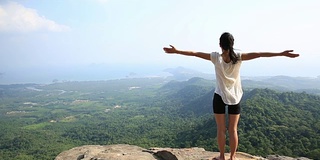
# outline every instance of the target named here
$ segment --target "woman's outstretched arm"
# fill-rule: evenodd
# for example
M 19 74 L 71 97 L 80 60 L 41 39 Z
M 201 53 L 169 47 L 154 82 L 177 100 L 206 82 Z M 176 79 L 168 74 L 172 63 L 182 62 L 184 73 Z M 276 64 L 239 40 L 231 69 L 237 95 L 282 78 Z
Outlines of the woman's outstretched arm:
M 191 51 L 187 51 L 177 50 L 174 46 L 170 45 L 169 49 L 168 47 L 164 47 L 163 49 L 166 53 L 171 54 L 179 54 L 187 56 L 193 56 L 201 58 L 207 60 L 211 60 L 211 55 L 209 53 L 197 52 Z
M 241 60 L 250 60 L 261 57 L 271 57 L 280 56 L 284 56 L 292 58 L 298 57 L 300 55 L 298 54 L 293 53 L 292 54 L 293 50 L 286 50 L 282 52 L 257 52 L 247 53 L 243 53 L 241 56 Z

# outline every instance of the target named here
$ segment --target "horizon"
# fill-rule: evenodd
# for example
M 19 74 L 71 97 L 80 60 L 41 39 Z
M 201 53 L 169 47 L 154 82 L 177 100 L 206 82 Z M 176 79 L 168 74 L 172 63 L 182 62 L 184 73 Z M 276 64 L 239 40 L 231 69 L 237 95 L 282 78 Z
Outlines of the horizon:
M 176 75 L 165 70 L 172 69 L 177 70 L 181 73 L 191 72 L 194 76 L 187 74 L 190 78 L 194 77 L 198 77 L 208 79 L 215 79 L 215 75 L 214 70 L 210 73 L 190 68 L 186 68 L 182 66 L 180 66 L 169 68 L 153 68 L 149 70 L 140 70 L 137 72 L 133 72 L 125 68 L 120 69 L 116 70 L 111 70 L 106 66 L 97 65 L 86 68 L 77 67 L 78 70 L 70 69 L 63 72 L 59 72 L 52 70 L 50 75 L 44 71 L 40 73 L 35 77 L 31 74 L 24 74 L 24 76 L 20 75 L 17 77 L 9 77 L 7 82 L 4 78 L 0 81 L 0 85 L 28 84 L 52 84 L 58 82 L 73 82 L 96 81 L 103 81 L 123 79 L 148 78 L 167 78 Z M 241 80 L 254 80 L 254 79 L 258 81 L 266 78 L 277 77 L 281 77 L 281 76 L 294 78 L 311 79 L 315 79 L 320 78 L 320 75 L 316 76 L 296 76 L 284 75 L 278 74 L 280 75 L 241 75 Z M 82 69 L 87 70 L 84 73 Z M 104 72 L 106 74 L 100 74 Z M 42 76 L 40 75 L 45 74 Z M 36 78 L 36 80 L 33 79 Z
M 288 49 L 292 49 L 301 56 L 294 59 L 281 57 L 263 58 L 242 63 L 241 76 L 273 76 L 282 75 L 294 77 L 318 77 L 320 73 L 320 68 L 317 62 L 320 56 L 316 51 L 320 51 L 320 46 L 315 44 L 320 36 L 320 22 L 307 17 L 313 17 L 320 14 L 320 4 L 317 0 L 299 1 L 282 0 L 260 1 L 246 0 L 239 2 L 211 1 L 213 0 L 195 1 L 170 0 L 156 1 L 141 0 L 135 1 L 125 0 L 121 1 L 113 0 L 80 0 L 55 1 L 45 0 L 41 1 L 33 0 L 2 0 L 0 4 L 0 41 L 2 45 L 0 52 L 0 84 L 31 83 L 49 83 L 55 79 L 76 81 L 89 80 L 105 80 L 115 77 L 125 77 L 131 73 L 140 75 L 159 72 L 167 68 L 174 68 L 180 66 L 205 73 L 214 74 L 213 63 L 191 57 L 185 57 L 178 55 L 166 55 L 162 48 L 171 44 L 182 50 L 190 50 L 207 52 L 220 51 L 218 39 L 223 32 L 229 32 L 235 36 L 235 46 L 240 52 L 263 51 L 278 52 Z

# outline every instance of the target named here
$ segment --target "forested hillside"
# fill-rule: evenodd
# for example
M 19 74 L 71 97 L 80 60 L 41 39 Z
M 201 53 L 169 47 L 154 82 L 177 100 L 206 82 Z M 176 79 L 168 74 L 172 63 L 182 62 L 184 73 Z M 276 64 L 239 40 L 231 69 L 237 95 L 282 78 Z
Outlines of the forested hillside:
M 90 82 L 69 82 L 46 85 L 29 84 L 23 85 L 0 85 L 0 159 L 53 159 L 59 152 L 78 146 L 88 144 L 99 144 L 99 145 L 124 143 L 137 145 L 143 147 L 202 147 L 210 151 L 217 151 L 215 123 L 212 114 L 212 98 L 214 82 L 199 78 L 194 78 L 187 81 L 170 81 L 160 78 L 144 78 L 140 79 L 130 79 Z M 245 91 L 242 103 L 242 113 L 239 128 L 239 151 L 246 152 L 255 155 L 265 156 L 269 154 L 277 154 L 291 156 L 303 156 L 319 160 L 320 154 L 320 97 L 302 92 L 282 92 L 269 89 L 253 89 L 249 87 Z

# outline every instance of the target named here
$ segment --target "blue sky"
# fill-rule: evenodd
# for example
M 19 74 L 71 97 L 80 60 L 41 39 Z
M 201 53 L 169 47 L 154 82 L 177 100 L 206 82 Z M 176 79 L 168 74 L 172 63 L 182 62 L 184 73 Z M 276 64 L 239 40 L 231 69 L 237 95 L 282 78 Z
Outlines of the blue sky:
M 241 74 L 245 76 L 266 76 L 279 75 L 316 77 L 320 75 L 319 54 L 320 21 L 318 17 L 320 13 L 320 2 L 316 0 L 270 0 L 266 1 L 248 0 L 237 1 L 197 0 L 78 0 L 0 0 L 0 41 L 1 45 L 0 56 L 0 83 L 25 83 L 50 81 L 55 78 L 69 80 L 95 80 L 107 79 L 106 75 L 118 72 L 133 72 L 138 73 L 148 69 L 154 71 L 172 67 L 182 66 L 208 73 L 215 73 L 211 62 L 189 57 L 185 57 L 177 55 L 167 55 L 161 49 L 170 44 L 175 45 L 177 49 L 201 51 L 205 52 L 220 51 L 218 39 L 222 32 L 228 31 L 235 36 L 235 45 L 241 52 L 260 51 L 280 51 L 288 49 L 293 49 L 300 54 L 300 58 L 292 59 L 283 57 L 269 58 L 263 58 L 243 63 Z M 82 78 L 77 79 L 77 74 L 83 74 Z

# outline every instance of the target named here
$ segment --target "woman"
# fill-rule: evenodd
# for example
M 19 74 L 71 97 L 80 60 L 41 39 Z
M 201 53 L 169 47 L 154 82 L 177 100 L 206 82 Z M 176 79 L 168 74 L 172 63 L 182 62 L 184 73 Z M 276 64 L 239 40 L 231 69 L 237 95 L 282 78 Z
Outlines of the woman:
M 243 94 L 240 77 L 240 69 L 242 61 L 250 60 L 262 57 L 287 56 L 286 57 L 294 58 L 299 56 L 299 54 L 294 54 L 292 50 L 287 50 L 279 53 L 263 52 L 241 53 L 235 53 L 233 48 L 234 44 L 234 38 L 230 33 L 226 32 L 221 35 L 220 40 L 220 45 L 222 52 L 220 55 L 218 52 L 208 53 L 178 50 L 173 46 L 171 44 L 169 48 L 165 47 L 163 48 L 165 52 L 171 54 L 175 53 L 187 56 L 193 56 L 201 58 L 207 60 L 211 61 L 215 65 L 216 81 L 216 87 L 213 99 L 213 109 L 216 122 L 217 126 L 217 139 L 220 153 L 219 157 L 213 158 L 219 160 L 224 160 L 224 158 L 226 137 L 225 107 L 228 106 L 229 122 L 228 126 L 228 130 L 230 141 L 230 160 L 234 160 L 236 158 L 235 155 L 238 145 L 238 136 L 237 129 L 238 123 L 240 116 L 240 102 Z

